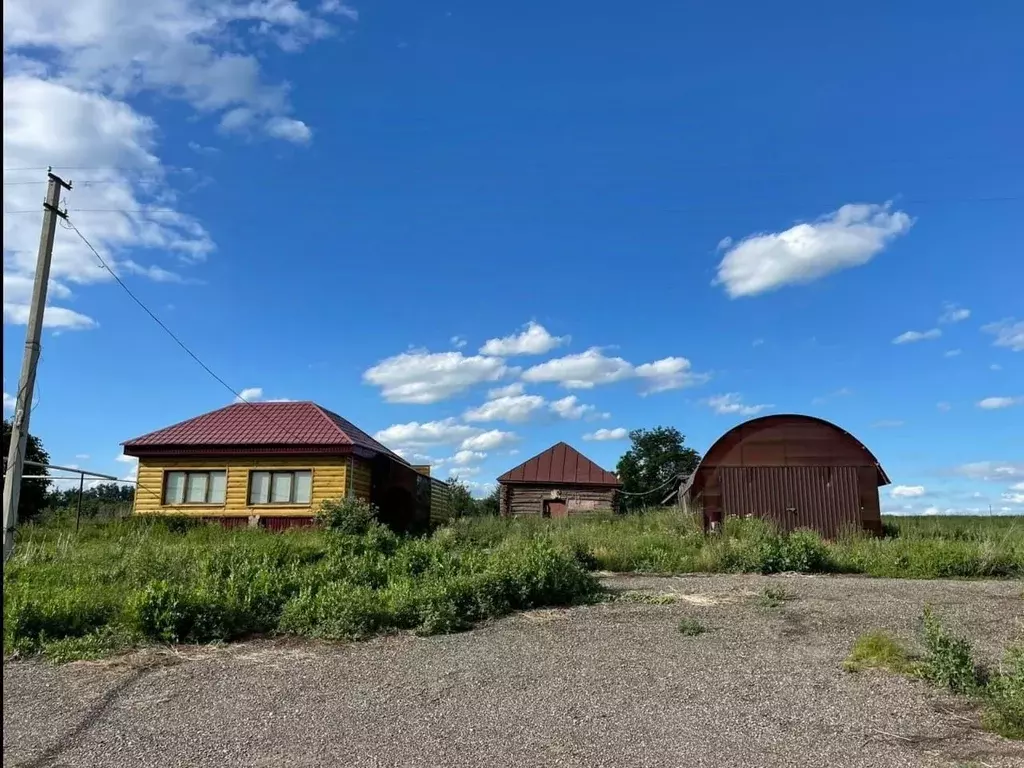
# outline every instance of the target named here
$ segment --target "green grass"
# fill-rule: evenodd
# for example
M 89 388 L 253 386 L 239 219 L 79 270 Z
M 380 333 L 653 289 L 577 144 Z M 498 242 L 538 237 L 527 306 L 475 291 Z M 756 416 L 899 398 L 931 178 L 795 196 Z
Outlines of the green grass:
M 788 600 L 792 599 L 792 595 L 781 586 L 765 586 L 759 595 L 758 602 L 762 607 L 771 609 L 780 607 Z
M 938 687 L 975 701 L 981 708 L 981 720 L 984 727 L 1005 737 L 1019 740 L 1024 739 L 1024 645 L 1014 645 L 1007 649 L 1003 662 L 998 669 L 989 670 L 976 663 L 970 641 L 949 632 L 930 608 L 926 607 L 922 617 L 922 641 L 924 652 L 918 655 L 884 632 L 877 631 L 859 637 L 844 664 L 846 671 L 855 672 L 870 668 L 879 668 L 923 679 Z
M 874 668 L 884 669 L 901 674 L 915 674 L 918 667 L 915 657 L 901 642 L 887 634 L 879 631 L 866 634 L 858 638 L 849 656 L 844 663 L 844 669 L 851 672 L 856 672 Z
M 722 536 L 706 536 L 695 518 L 672 510 L 659 510 L 614 518 L 610 515 L 559 520 L 483 518 L 460 519 L 452 527 L 452 536 L 487 545 L 511 539 L 546 539 L 589 553 L 595 567 L 608 571 L 658 573 L 725 572 L 776 573 L 790 571 L 808 573 L 851 573 L 894 578 L 1024 578 L 1024 519 L 1019 517 L 885 518 L 886 535 L 882 538 L 853 533 L 831 542 L 825 542 L 808 530 L 781 537 L 760 520 L 728 518 Z
M 228 641 L 259 634 L 289 634 L 332 639 L 357 639 L 408 628 L 426 634 L 461 630 L 479 621 L 538 606 L 568 605 L 596 599 L 602 588 L 573 550 L 548 539 L 513 539 L 488 546 L 467 543 L 442 530 L 430 538 L 403 538 L 376 526 L 360 536 L 315 529 L 273 534 L 257 530 L 225 530 L 217 526 L 194 526 L 177 520 L 134 520 L 84 525 L 80 534 L 66 528 L 26 526 L 20 530 L 15 554 L 4 570 L 4 654 L 44 654 L 56 660 L 99 657 L 139 643 Z
M 706 630 L 704 626 L 697 620 L 685 617 L 679 620 L 677 627 L 678 631 L 684 636 L 691 637 L 703 634 Z

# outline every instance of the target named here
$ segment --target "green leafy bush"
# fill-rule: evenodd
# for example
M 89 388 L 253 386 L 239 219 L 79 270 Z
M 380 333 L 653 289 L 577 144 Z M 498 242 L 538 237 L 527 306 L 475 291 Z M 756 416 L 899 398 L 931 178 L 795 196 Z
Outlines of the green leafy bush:
M 983 715 L 983 721 L 986 727 L 1009 738 L 1024 739 L 1024 646 L 1017 646 L 1008 649 L 1001 669 L 992 678 L 987 687 L 988 704 Z
M 329 499 L 322 502 L 316 514 L 316 520 L 322 526 L 335 532 L 352 535 L 362 535 L 366 533 L 372 528 L 379 525 L 377 508 L 369 502 L 352 496 L 336 499 Z
M 683 635 L 689 637 L 697 636 L 703 634 L 706 630 L 704 626 L 698 621 L 691 618 L 685 617 L 679 620 L 677 627 L 678 631 Z
M 923 613 L 923 637 L 926 653 L 922 667 L 925 678 L 939 686 L 961 694 L 972 694 L 979 690 L 981 682 L 974 660 L 970 642 L 964 638 L 950 635 L 928 606 Z

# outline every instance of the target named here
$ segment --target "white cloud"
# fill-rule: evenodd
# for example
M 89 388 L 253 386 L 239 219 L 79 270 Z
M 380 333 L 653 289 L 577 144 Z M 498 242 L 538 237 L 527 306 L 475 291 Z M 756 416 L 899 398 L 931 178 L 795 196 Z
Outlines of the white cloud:
M 638 378 L 644 382 L 643 394 L 648 394 L 697 384 L 707 380 L 707 375 L 692 372 L 689 361 L 682 357 L 670 357 L 637 366 L 620 357 L 607 357 L 599 347 L 593 347 L 583 352 L 549 360 L 528 369 L 521 375 L 525 381 L 537 383 L 545 382 L 556 383 L 568 389 L 588 389 L 598 385 Z
M 757 414 L 766 409 L 774 407 L 770 404 L 764 404 L 748 405 L 743 403 L 741 396 L 737 393 L 727 393 L 708 398 L 706 402 L 712 409 L 715 413 L 724 415 L 729 414 L 735 414 L 747 416 L 752 416 Z
M 944 357 L 950 358 L 958 356 L 962 354 L 962 349 L 952 349 L 944 352 Z
M 1024 491 L 1024 481 L 1012 484 L 1010 487 L 1010 490 L 1015 491 Z
M 530 382 L 551 382 L 558 383 L 567 388 L 591 388 L 596 385 L 616 382 L 632 377 L 635 370 L 630 363 L 619 357 L 606 357 L 599 348 L 593 347 L 584 352 L 553 359 L 527 369 L 522 375 L 523 379 Z
M 267 134 L 272 137 L 281 139 L 298 144 L 308 144 L 312 138 L 312 131 L 302 120 L 278 116 L 269 119 L 266 123 L 265 128 Z
M 643 393 L 650 394 L 675 389 L 706 382 L 710 377 L 706 374 L 696 374 L 692 372 L 690 360 L 682 357 L 670 357 L 640 365 L 636 367 L 635 374 L 649 383 Z
M 87 454 L 84 453 L 80 454 L 76 454 L 74 458 L 78 460 L 87 460 L 91 458 L 90 454 Z
M 463 417 L 466 421 L 475 422 L 504 421 L 517 423 L 527 421 L 545 406 L 546 402 L 542 396 L 524 394 L 499 397 L 488 401 L 477 407 L 467 410 Z
M 138 463 L 138 458 L 133 456 L 128 456 L 124 454 L 119 454 L 115 456 L 115 461 L 122 463 L 134 465 Z
M 1002 494 L 1001 498 L 1004 502 L 1012 504 L 1024 504 L 1024 493 L 1012 493 L 1008 492 Z
M 395 446 L 401 449 L 439 445 L 453 445 L 461 442 L 468 438 L 480 435 L 481 429 L 460 423 L 454 417 L 441 420 L 420 423 L 415 421 L 402 424 L 394 424 L 374 434 L 375 439 L 389 447 Z
M 561 418 L 573 420 L 581 418 L 585 415 L 595 410 L 594 406 L 579 403 L 578 398 L 574 395 L 570 395 L 558 400 L 552 401 L 549 405 L 550 409 Z
M 227 125 L 241 116 L 285 140 L 303 140 L 309 128 L 290 116 L 289 85 L 265 80 L 259 59 L 269 42 L 291 51 L 335 31 L 325 14 L 303 11 L 294 0 L 154 0 L 141 14 L 132 0 L 82 0 L 70 6 L 57 0 L 10 0 L 4 4 L 4 166 L 39 170 L 5 173 L 4 209 L 39 213 L 45 183 L 43 168 L 82 169 L 73 190 L 62 195 L 72 219 L 116 273 L 130 272 L 158 281 L 182 280 L 166 265 L 151 263 L 161 257 L 194 264 L 214 249 L 209 235 L 195 218 L 181 212 L 178 181 L 196 187 L 195 171 L 167 167 L 156 154 L 159 126 L 134 105 L 175 98 L 187 104 L 191 115 L 220 117 Z M 69 284 L 88 284 L 112 280 L 83 242 L 72 231 L 58 227 L 53 256 L 52 281 L 45 323 L 50 328 L 83 329 L 95 327 L 95 321 L 69 306 Z M 6 277 L 32 279 L 39 233 L 38 215 L 4 214 L 4 322 L 25 323 L 28 291 L 17 300 L 7 293 Z M 193 141 L 188 146 L 207 155 L 211 149 Z M 331 14 L 349 16 L 348 8 L 341 6 Z
M 2 399 L 3 409 L 3 413 L 13 412 L 16 407 L 16 398 L 4 390 Z
M 901 344 L 918 342 L 924 340 L 938 339 L 941 335 L 941 330 L 937 328 L 933 328 L 926 331 L 919 331 L 911 330 L 903 333 L 893 339 L 892 343 L 897 345 Z
M 874 428 L 896 428 L 904 426 L 905 422 L 903 420 L 891 419 L 885 419 L 874 422 L 871 426 Z
M 448 461 L 455 466 L 465 466 L 484 459 L 487 457 L 487 453 L 478 451 L 466 450 L 459 450 Z
M 847 387 L 843 387 L 839 389 L 822 396 L 818 396 L 812 399 L 812 404 L 818 405 L 826 402 L 832 399 L 836 398 L 849 396 L 853 394 L 853 390 Z
M 525 389 L 523 384 L 519 382 L 515 382 L 505 386 L 488 390 L 488 399 L 495 399 L 505 397 L 510 397 L 524 394 Z
M 939 318 L 938 322 L 947 324 L 960 322 L 969 318 L 971 314 L 971 310 L 959 306 L 953 303 L 945 303 L 943 312 Z
M 467 340 L 460 336 L 456 335 L 451 337 L 450 342 L 452 345 L 458 349 L 464 348 L 467 344 Z
M 599 429 L 591 433 L 584 434 L 583 439 L 587 441 L 613 441 L 622 440 L 628 438 L 628 431 L 623 427 L 610 429 Z
M 235 402 L 253 402 L 259 400 L 263 397 L 263 389 L 260 387 L 249 387 L 241 390 L 238 397 L 235 398 Z
M 884 249 L 892 239 L 908 231 L 913 222 L 906 213 L 899 211 L 892 212 L 887 205 L 850 204 L 811 223 L 802 223 L 780 232 L 754 234 L 736 243 L 721 241 L 720 246 L 728 249 L 718 267 L 717 276 L 713 284 L 722 284 L 730 298 L 756 295 L 778 289 L 783 286 L 809 283 L 833 272 L 865 264 Z
M 925 486 L 920 486 L 896 485 L 891 489 L 890 494 L 892 498 L 912 498 L 924 496 L 925 492 Z
M 988 397 L 981 400 L 976 405 L 983 409 L 990 410 L 1001 409 L 1010 407 L 1024 403 L 1024 397 L 1019 396 L 1017 397 Z
M 477 466 L 458 466 L 449 468 L 449 477 L 463 479 L 461 478 L 475 476 L 481 472 L 481 468 Z
M 502 358 L 483 356 L 465 356 L 460 352 L 455 351 L 432 353 L 422 350 L 414 350 L 385 359 L 363 373 L 363 380 L 380 388 L 383 396 L 388 402 L 427 404 L 436 403 L 482 382 L 496 381 L 511 371 Z
M 515 442 L 518 438 L 514 433 L 493 429 L 467 438 L 462 441 L 460 445 L 460 450 L 468 450 L 484 452 L 492 451 L 511 444 Z
M 501 338 L 494 338 L 487 341 L 479 350 L 481 354 L 493 356 L 512 356 L 545 354 L 556 347 L 568 342 L 570 337 L 566 336 L 560 337 L 553 336 L 541 325 L 532 321 L 526 325 L 521 333 Z
M 993 346 L 1005 347 L 1015 352 L 1024 351 L 1024 320 L 1016 322 L 1014 318 L 1008 318 L 1003 320 L 983 326 L 982 330 L 996 337 Z
M 1024 462 L 1006 461 L 980 461 L 963 464 L 953 469 L 954 473 L 971 479 L 998 482 L 1007 482 L 1019 479 L 1024 479 Z

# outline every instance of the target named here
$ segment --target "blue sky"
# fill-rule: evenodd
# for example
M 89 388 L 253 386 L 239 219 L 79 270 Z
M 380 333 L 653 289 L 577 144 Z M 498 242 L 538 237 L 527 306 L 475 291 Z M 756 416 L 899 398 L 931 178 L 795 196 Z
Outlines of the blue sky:
M 253 399 L 311 399 L 337 411 L 416 461 L 436 461 L 436 473 L 457 472 L 482 493 L 498 474 L 560 439 L 611 469 L 627 445 L 624 430 L 673 424 L 702 452 L 730 426 L 758 414 L 800 411 L 833 420 L 872 447 L 895 483 L 882 494 L 889 511 L 1024 511 L 1024 108 L 1024 55 L 1017 39 L 1024 12 L 1011 3 L 863 3 L 838 9 L 807 2 L 766 10 L 763 3 L 647 4 L 640 12 L 603 2 L 522 5 L 159 0 L 160 13 L 143 22 L 127 2 L 15 0 L 4 6 L 4 400 L 16 389 L 47 164 L 76 183 L 65 199 L 72 220 L 129 285 L 217 374 Z M 233 398 L 165 336 L 111 279 L 72 231 L 58 230 L 32 431 L 42 437 L 54 461 L 125 476 L 133 467 L 115 460 L 125 439 L 226 404 Z

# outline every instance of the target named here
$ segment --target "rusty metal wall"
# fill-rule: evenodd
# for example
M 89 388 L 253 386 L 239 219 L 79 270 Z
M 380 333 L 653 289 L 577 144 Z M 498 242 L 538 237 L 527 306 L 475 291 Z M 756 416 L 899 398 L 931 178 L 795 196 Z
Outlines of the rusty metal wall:
M 815 530 L 827 538 L 834 538 L 845 529 L 862 529 L 858 467 L 799 466 L 781 467 L 751 467 L 720 467 L 718 474 L 722 489 L 722 506 L 725 515 L 752 515 L 764 518 L 786 532 L 802 528 Z

